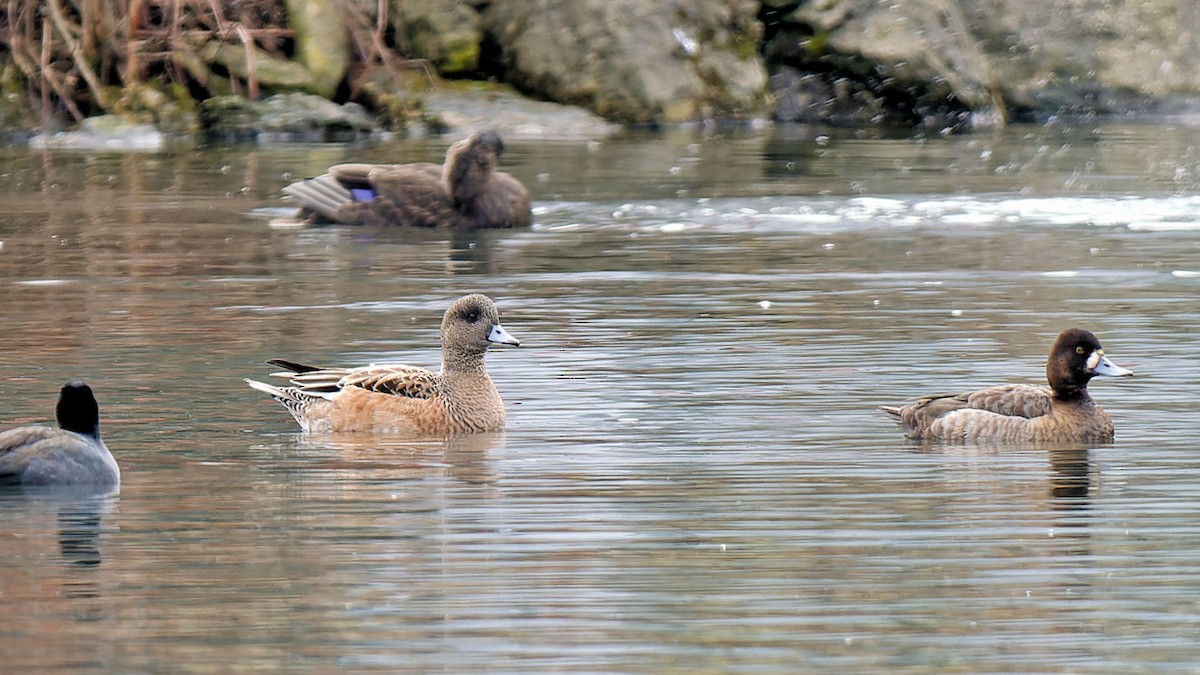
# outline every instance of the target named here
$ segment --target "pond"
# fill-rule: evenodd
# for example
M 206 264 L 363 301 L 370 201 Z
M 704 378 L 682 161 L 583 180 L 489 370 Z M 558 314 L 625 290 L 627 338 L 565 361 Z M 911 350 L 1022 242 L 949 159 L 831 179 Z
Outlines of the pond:
M 124 470 L 120 496 L 74 497 L 0 493 L 0 648 L 10 669 L 118 672 L 278 670 L 568 672 L 883 670 L 971 672 L 1190 669 L 1200 660 L 1200 481 L 1200 359 L 1200 127 L 1087 122 L 930 139 L 797 128 L 628 135 L 598 142 L 509 139 L 501 165 L 532 189 L 536 224 L 529 230 L 459 234 L 281 226 L 280 187 L 340 161 L 437 161 L 447 141 L 431 138 L 368 146 L 216 147 L 151 155 L 0 150 L 0 311 L 7 333 L 0 364 L 0 427 L 51 422 L 58 387 L 73 376 L 88 380 L 100 401 L 104 437 Z M 490 352 L 487 366 L 508 406 L 507 431 L 432 443 L 376 435 L 302 436 L 285 410 L 242 382 L 270 374 L 269 357 L 340 366 L 392 361 L 437 367 L 437 325 L 449 300 L 475 290 L 491 295 L 521 349 Z M 1096 332 L 1110 358 L 1138 376 L 1094 382 L 1091 394 L 1114 417 L 1116 443 L 1088 448 L 915 446 L 875 408 L 924 395 L 1007 382 L 1043 383 L 1045 355 L 1057 332 L 1075 324 Z

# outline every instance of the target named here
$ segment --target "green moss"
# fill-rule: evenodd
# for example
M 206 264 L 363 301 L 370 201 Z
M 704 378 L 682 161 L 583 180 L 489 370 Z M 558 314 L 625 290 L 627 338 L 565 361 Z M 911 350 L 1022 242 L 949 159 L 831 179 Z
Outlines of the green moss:
M 113 86 L 105 88 L 103 93 L 106 100 L 110 101 L 110 111 L 125 121 L 151 124 L 164 133 L 180 135 L 194 134 L 200 132 L 199 112 L 196 102 L 191 98 L 186 88 L 178 83 L 163 83 L 156 80 L 134 84 L 124 88 Z
M 36 126 L 31 114 L 31 106 L 24 94 L 19 91 L 12 91 L 6 87 L 0 93 L 0 138 L 4 138 L 8 134 L 16 132 L 32 130 Z
M 828 32 L 821 32 L 815 34 L 808 39 L 804 41 L 803 46 L 807 55 L 811 59 L 816 59 L 824 55 L 828 52 L 828 46 L 830 35 Z
M 760 46 L 758 42 L 750 36 L 743 34 L 735 34 L 733 42 L 733 52 L 739 60 L 749 60 L 758 58 Z
M 478 65 L 480 53 L 480 45 L 464 41 L 458 41 L 448 46 L 448 51 L 442 54 L 439 60 L 439 71 L 446 73 L 459 73 L 472 71 L 476 69 Z
M 386 128 L 393 131 L 402 131 L 421 121 L 424 116 L 424 101 L 421 93 L 429 87 L 428 79 L 423 75 L 415 71 L 404 71 L 397 73 L 381 68 L 376 68 L 364 75 L 359 81 L 359 86 L 366 101 Z

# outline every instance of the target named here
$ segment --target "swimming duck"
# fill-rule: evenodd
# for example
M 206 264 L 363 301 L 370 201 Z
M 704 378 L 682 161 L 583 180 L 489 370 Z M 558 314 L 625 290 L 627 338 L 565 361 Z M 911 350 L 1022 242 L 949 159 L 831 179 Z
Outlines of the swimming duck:
M 38 426 L 24 426 L 0 433 L 0 484 L 35 486 L 119 486 L 120 470 L 114 458 L 100 437 L 98 405 L 90 387 L 81 381 L 71 381 L 61 388 L 56 408 L 57 428 Z
M 519 341 L 502 328 L 495 303 L 483 294 L 471 294 L 455 300 L 445 312 L 441 325 L 442 370 L 438 372 L 406 365 L 379 364 L 353 368 L 323 368 L 277 359 L 267 361 L 288 371 L 273 375 L 290 379 L 290 386 L 280 387 L 247 379 L 248 385 L 275 398 L 290 412 L 305 432 L 378 432 L 427 437 L 502 430 L 505 423 L 505 406 L 484 365 L 484 355 L 491 345 L 520 346 Z
M 331 166 L 326 174 L 284 187 L 283 192 L 300 204 L 300 216 L 311 221 L 374 226 L 392 225 L 457 229 L 507 228 L 531 225 L 532 220 L 530 196 L 525 187 L 508 173 L 496 171 L 497 162 L 505 147 L 497 134 L 488 131 L 475 133 L 451 145 L 444 163 L 378 164 L 353 163 Z
M 1069 443 L 1112 442 L 1114 434 L 1111 418 L 1090 397 L 1086 384 L 1095 376 L 1121 377 L 1134 375 L 1132 371 L 1115 365 L 1106 357 L 1099 341 L 1090 331 L 1072 327 L 1060 334 L 1050 350 L 1046 367 L 1049 388 L 1018 384 L 992 387 L 964 393 L 928 396 L 901 407 L 884 406 L 880 408 L 904 428 L 906 436 L 912 439 L 951 443 Z

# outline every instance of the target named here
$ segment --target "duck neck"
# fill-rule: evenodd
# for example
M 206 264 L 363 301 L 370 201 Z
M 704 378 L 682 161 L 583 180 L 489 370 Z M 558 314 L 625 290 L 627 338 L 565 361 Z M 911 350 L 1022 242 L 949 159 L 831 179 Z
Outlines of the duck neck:
M 475 353 L 444 353 L 442 360 L 442 376 L 450 378 L 457 376 L 476 376 L 480 374 L 486 375 L 486 370 L 482 353 Z
M 1090 402 L 1091 400 L 1086 384 L 1082 385 L 1072 384 L 1061 384 L 1053 389 L 1055 399 L 1064 402 Z

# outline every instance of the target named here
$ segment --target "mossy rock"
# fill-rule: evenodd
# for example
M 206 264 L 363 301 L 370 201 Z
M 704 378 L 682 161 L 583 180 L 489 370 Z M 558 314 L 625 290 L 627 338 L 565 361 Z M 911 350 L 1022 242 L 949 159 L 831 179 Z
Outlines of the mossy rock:
M 426 60 L 442 74 L 457 74 L 473 72 L 478 69 L 483 38 L 482 23 L 479 14 L 467 3 L 454 0 L 407 0 L 394 4 L 398 8 L 393 25 L 401 39 L 402 48 L 409 57 Z
M 106 99 L 112 102 L 110 111 L 128 121 L 153 125 L 162 133 L 172 136 L 193 136 L 200 133 L 201 129 L 198 106 L 182 85 L 151 82 L 132 85 L 123 89 L 114 87 L 106 91 Z
M 220 141 L 239 142 L 254 140 L 267 140 L 297 142 L 318 142 L 351 140 L 371 134 L 377 130 L 378 125 L 361 105 L 350 103 L 340 105 L 317 96 L 299 93 L 292 93 L 273 96 L 258 102 L 235 96 L 213 97 L 202 104 L 202 115 L 206 136 Z

